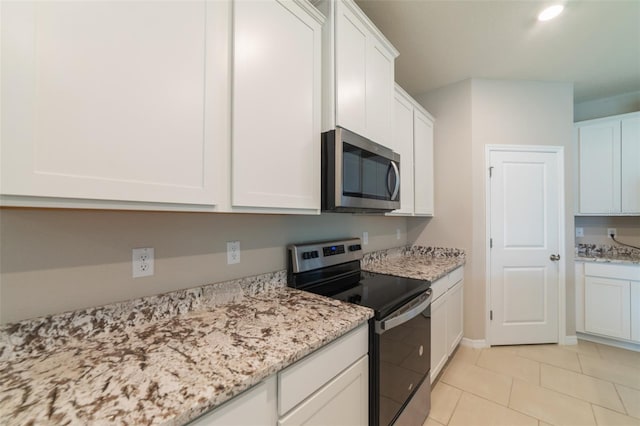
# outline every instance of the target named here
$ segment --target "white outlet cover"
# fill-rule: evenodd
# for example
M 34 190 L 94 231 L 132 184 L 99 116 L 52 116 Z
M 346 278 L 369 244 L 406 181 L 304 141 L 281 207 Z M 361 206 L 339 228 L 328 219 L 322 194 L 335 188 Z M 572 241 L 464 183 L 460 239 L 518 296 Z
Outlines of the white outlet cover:
M 613 233 L 614 237 L 617 236 L 617 229 L 615 228 L 608 228 L 607 231 L 607 237 L 610 237 Z
M 227 244 L 227 264 L 236 264 L 240 263 L 240 241 L 228 241 Z
M 584 237 L 584 228 L 582 227 L 576 227 L 575 230 L 575 237 Z
M 137 278 L 154 275 L 154 248 L 133 248 L 132 251 L 132 277 Z
M 369 237 L 368 232 L 364 231 L 362 235 L 362 241 L 364 245 L 368 245 L 369 241 Z

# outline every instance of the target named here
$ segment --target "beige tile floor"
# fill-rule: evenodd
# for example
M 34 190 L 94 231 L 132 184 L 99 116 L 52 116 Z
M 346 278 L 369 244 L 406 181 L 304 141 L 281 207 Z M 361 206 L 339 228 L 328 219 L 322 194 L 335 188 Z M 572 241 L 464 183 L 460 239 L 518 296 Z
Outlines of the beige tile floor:
M 506 346 L 483 349 L 476 349 L 460 346 L 442 372 L 432 390 L 432 406 L 430 414 L 423 426 L 508 426 L 527 425 L 536 426 L 559 425 L 640 426 L 640 353 L 580 340 L 577 346 L 541 345 Z

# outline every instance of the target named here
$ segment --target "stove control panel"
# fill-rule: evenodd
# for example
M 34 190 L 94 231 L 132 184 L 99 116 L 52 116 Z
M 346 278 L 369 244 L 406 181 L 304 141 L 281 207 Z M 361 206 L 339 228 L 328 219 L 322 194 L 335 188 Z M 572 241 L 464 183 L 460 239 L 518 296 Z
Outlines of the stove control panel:
M 326 256 L 331 256 L 345 253 L 345 246 L 343 245 L 330 245 L 332 246 L 327 246 L 323 247 L 323 254 L 326 258 Z
M 288 246 L 288 257 L 290 272 L 297 273 L 362 259 L 362 248 L 360 238 L 352 238 L 342 240 L 324 241 L 314 243 L 300 244 L 293 244 Z

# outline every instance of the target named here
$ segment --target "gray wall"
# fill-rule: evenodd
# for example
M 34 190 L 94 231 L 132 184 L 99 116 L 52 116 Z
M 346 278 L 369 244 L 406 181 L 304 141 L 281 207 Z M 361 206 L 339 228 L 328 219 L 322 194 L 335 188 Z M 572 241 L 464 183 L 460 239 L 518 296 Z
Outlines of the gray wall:
M 182 213 L 36 209 L 0 209 L 0 322 L 5 323 L 38 316 L 89 307 L 231 279 L 285 269 L 285 246 L 290 243 L 342 237 L 361 236 L 363 231 L 369 232 L 369 243 L 363 250 L 369 251 L 407 244 L 406 218 L 341 214 L 326 214 L 315 216 Z M 131 277 L 131 248 L 152 246 L 155 250 L 155 276 L 135 279 Z M 241 263 L 236 265 L 226 265 L 226 241 L 239 240 L 241 247 Z
M 640 91 L 636 91 L 611 97 L 576 103 L 574 107 L 574 120 L 575 122 L 631 112 L 640 111 Z
M 422 226 L 409 220 L 409 238 L 418 242 L 447 246 L 462 245 L 470 254 L 465 273 L 465 337 L 472 339 L 486 339 L 485 322 L 486 268 L 485 191 L 485 145 L 492 144 L 564 146 L 565 153 L 565 242 L 569 256 L 565 260 L 567 299 L 567 334 L 575 334 L 573 272 L 573 224 L 572 145 L 573 89 L 570 83 L 558 83 L 473 79 L 421 95 L 416 98 L 436 117 L 436 161 L 452 169 L 455 176 L 445 180 L 442 169 L 436 168 L 436 205 L 456 205 L 459 211 L 449 218 L 441 218 L 437 209 L 435 218 Z M 465 107 L 449 108 L 452 103 Z

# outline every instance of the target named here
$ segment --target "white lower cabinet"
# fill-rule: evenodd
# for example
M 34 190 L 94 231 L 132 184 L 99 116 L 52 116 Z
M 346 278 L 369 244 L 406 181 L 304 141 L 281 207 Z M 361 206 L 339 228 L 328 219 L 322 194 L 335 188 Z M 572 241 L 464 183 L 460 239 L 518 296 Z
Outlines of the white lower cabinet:
M 640 266 L 615 264 L 584 263 L 578 262 L 576 266 L 576 331 L 627 341 L 640 342 Z
M 243 426 L 274 425 L 277 420 L 277 410 L 276 400 L 277 396 L 276 385 L 276 376 L 274 375 L 258 384 L 219 407 L 210 412 L 205 414 L 191 422 L 190 425 L 195 426 L 207 426 L 211 425 L 232 426 Z
M 431 383 L 434 381 L 461 340 L 463 333 L 463 284 L 464 268 L 460 267 L 434 282 L 431 287 L 433 300 L 431 306 Z
M 447 343 L 446 321 L 447 317 L 446 310 L 446 300 L 443 296 L 431 303 L 431 382 L 433 382 L 445 364 L 448 358 Z
M 278 421 L 278 425 L 282 426 L 307 425 L 316 425 L 320 426 L 331 425 L 357 425 L 366 426 L 368 422 L 368 356 L 365 355 L 358 361 L 321 388 L 311 397 L 301 403 L 288 414 Z
M 633 281 L 630 283 L 631 287 L 631 340 L 636 342 L 640 342 L 640 281 Z
M 280 417 L 279 425 L 305 424 L 329 425 L 368 425 L 368 325 L 364 324 L 354 331 L 309 355 L 278 374 L 278 413 Z
M 630 281 L 589 276 L 585 278 L 585 331 L 624 339 L 630 339 L 631 334 L 630 301 Z
M 447 293 L 447 339 L 448 355 L 451 355 L 462 338 L 463 332 L 463 281 L 461 280 L 454 285 Z
M 194 420 L 190 425 L 203 426 L 275 426 L 311 425 L 326 426 L 367 426 L 369 406 L 368 347 L 368 324 L 365 323 L 336 340 L 321 348 L 215 409 Z

